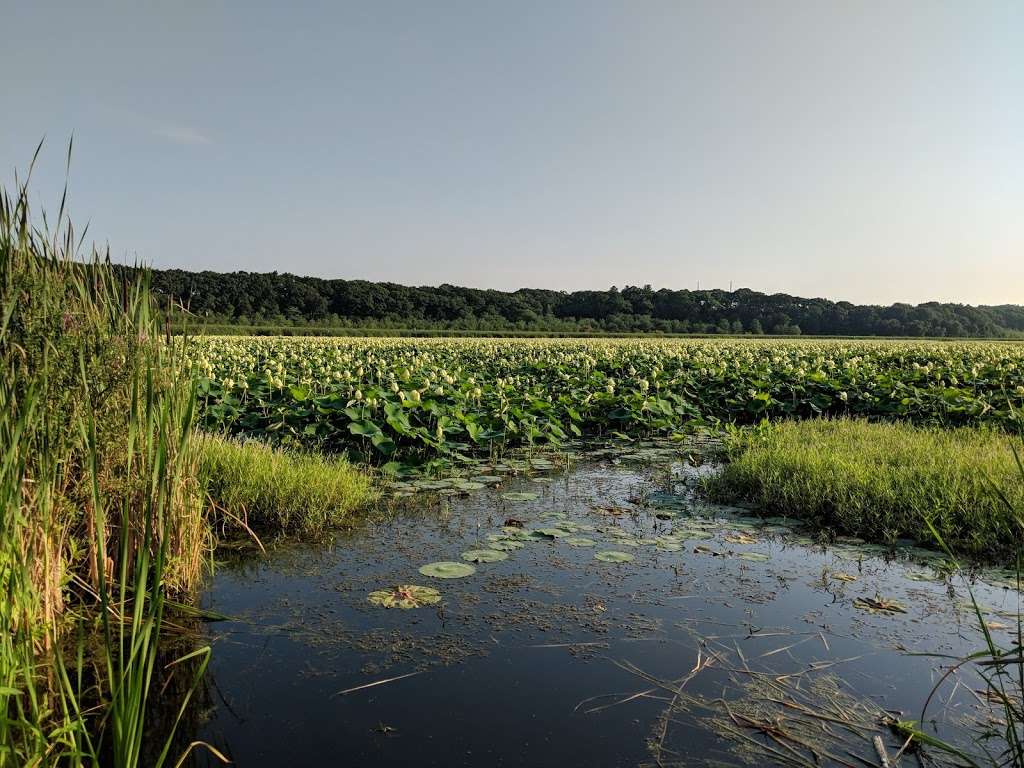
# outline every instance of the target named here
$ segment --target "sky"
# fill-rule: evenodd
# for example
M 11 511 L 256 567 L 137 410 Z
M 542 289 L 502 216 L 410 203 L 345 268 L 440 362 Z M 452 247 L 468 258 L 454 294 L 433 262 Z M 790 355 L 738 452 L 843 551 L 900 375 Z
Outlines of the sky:
M 0 138 L 0 180 L 9 187 L 46 137 L 32 181 L 32 202 L 53 212 L 59 207 L 68 139 L 75 136 L 69 183 L 70 215 L 118 260 L 192 269 L 268 271 L 428 285 L 445 283 L 491 288 L 601 289 L 630 284 L 674 288 L 740 288 L 872 303 L 939 301 L 1024 304 L 1024 9 L 1021 0 L 842 0 L 622 0 L 293 2 L 64 3 L 0 0 L 3 23 Z

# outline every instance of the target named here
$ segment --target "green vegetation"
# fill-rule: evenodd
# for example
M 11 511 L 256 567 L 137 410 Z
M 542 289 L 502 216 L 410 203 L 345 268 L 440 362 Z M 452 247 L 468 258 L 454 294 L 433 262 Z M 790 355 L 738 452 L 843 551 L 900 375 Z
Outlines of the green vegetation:
M 82 259 L 76 234 L 61 209 L 51 228 L 34 226 L 25 184 L 0 194 L 0 551 L 0 768 L 27 766 L 163 766 L 177 761 L 175 734 L 207 666 L 210 649 L 185 647 L 177 659 L 167 659 L 166 639 L 197 613 L 189 606 L 206 571 L 214 544 L 207 483 L 229 510 L 249 509 L 279 527 L 310 527 L 369 497 L 369 481 L 343 463 L 308 456 L 289 460 L 268 449 L 195 439 L 198 387 L 187 339 L 167 334 L 145 270 L 119 270 L 94 251 Z M 233 471 L 232 460 L 249 462 L 250 477 L 244 483 L 217 473 Z M 154 719 L 152 708 L 159 689 L 162 710 L 170 715 Z M 213 748 L 195 742 L 180 749 Z
M 147 717 L 169 596 L 187 596 L 197 583 L 210 542 L 191 439 L 195 410 L 195 381 L 181 368 L 180 345 L 162 342 L 145 275 L 123 282 L 97 259 L 89 266 L 75 260 L 75 234 L 60 210 L 52 232 L 33 228 L 25 186 L 13 194 L 0 192 L 0 506 L 0 707 L 0 766 L 109 764 L 119 768 L 165 764 L 172 740 L 161 744 L 148 726 Z M 188 655 L 200 661 L 181 698 L 180 717 L 206 664 L 207 647 Z
M 951 754 L 971 766 L 990 765 L 1024 767 L 1024 621 L 1018 605 L 1015 626 L 1010 628 L 1011 648 L 997 641 L 993 633 L 995 626 L 987 608 L 978 601 L 970 580 L 961 570 L 951 546 L 937 528 L 929 521 L 929 529 L 934 539 L 955 564 L 969 595 L 973 615 L 984 642 L 982 647 L 961 659 L 951 667 L 950 673 L 965 668 L 976 677 L 970 688 L 978 691 L 992 708 L 986 717 L 979 718 L 975 743 L 981 746 L 986 760 L 976 760 L 954 745 L 928 734 L 923 724 L 928 723 L 928 710 L 942 687 L 947 686 L 952 676 L 956 685 L 961 685 L 960 675 L 941 675 L 925 701 L 918 721 L 900 721 L 897 726 L 901 735 Z M 1016 487 L 993 487 L 1014 527 L 1016 586 L 1019 591 L 1023 582 L 1024 548 L 1020 534 L 1024 531 L 1024 508 L 1020 491 L 1024 486 L 1024 459 L 1015 444 L 1013 452 L 1017 470 Z
M 248 325 L 285 325 L 296 328 L 395 330 L 412 328 L 439 331 L 584 333 L 607 332 L 814 335 L 949 337 L 1024 337 L 1024 307 L 1009 305 L 977 307 L 931 302 L 915 306 L 900 304 L 884 307 L 743 290 L 674 290 L 632 286 L 604 291 L 563 291 L 528 289 L 506 292 L 452 286 L 416 287 L 356 280 L 330 280 L 275 273 L 225 273 L 164 270 L 153 273 L 154 289 L 184 306 L 195 316 L 214 323 Z
M 993 488 L 993 482 L 1018 510 L 1024 503 L 1024 488 L 1009 437 L 1002 433 L 987 430 L 917 428 L 903 423 L 883 424 L 844 419 L 786 422 L 733 436 L 729 449 L 731 459 L 720 475 L 708 480 L 705 487 L 713 499 L 752 502 L 765 513 L 793 516 L 838 533 L 889 543 L 904 537 L 931 544 L 933 527 L 954 551 L 977 558 L 1006 560 L 1016 556 L 1022 530 L 1017 515 Z
M 664 341 L 641 340 L 309 339 L 203 337 L 196 341 L 195 358 L 204 402 L 203 421 L 209 428 L 369 458 L 410 462 L 441 455 L 519 445 L 556 444 L 586 436 L 669 434 L 696 427 L 822 416 L 852 416 L 950 427 L 985 424 L 1015 430 L 1012 408 L 1024 408 L 1024 344 L 978 342 L 963 343 L 714 340 Z
M 355 510 L 365 506 L 376 497 L 370 478 L 343 459 L 305 452 L 287 452 L 256 441 L 241 442 L 216 436 L 204 436 L 199 443 L 201 475 L 211 499 L 229 523 L 236 521 L 248 529 L 293 533 L 313 533 L 348 522 Z

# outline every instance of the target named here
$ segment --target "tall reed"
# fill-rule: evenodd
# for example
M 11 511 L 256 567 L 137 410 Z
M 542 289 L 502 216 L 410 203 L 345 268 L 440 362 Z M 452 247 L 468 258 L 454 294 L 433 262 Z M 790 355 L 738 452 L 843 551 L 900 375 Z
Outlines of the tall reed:
M 145 270 L 126 275 L 94 251 L 84 261 L 63 204 L 52 227 L 37 227 L 31 217 L 26 183 L 16 183 L 13 193 L 0 193 L 0 591 L 0 766 L 110 764 L 126 768 L 142 764 L 146 716 L 168 596 L 185 595 L 198 584 L 210 535 L 197 474 L 198 457 L 192 439 L 196 392 L 176 342 L 162 337 Z M 157 766 L 167 760 L 167 745 L 156 757 Z M 99 644 L 89 629 L 100 626 Z

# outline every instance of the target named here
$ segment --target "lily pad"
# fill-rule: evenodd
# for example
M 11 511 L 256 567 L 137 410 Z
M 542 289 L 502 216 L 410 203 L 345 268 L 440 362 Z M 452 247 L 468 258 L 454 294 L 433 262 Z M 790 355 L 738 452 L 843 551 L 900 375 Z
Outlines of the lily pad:
M 472 563 L 485 563 L 496 562 L 508 559 L 508 556 L 505 552 L 494 549 L 481 549 L 477 550 L 471 550 L 464 552 L 461 556 L 463 560 Z
M 512 539 L 505 539 L 503 540 L 496 540 L 489 542 L 489 549 L 501 552 L 506 552 L 515 551 L 524 547 L 525 545 L 520 541 Z
M 770 560 L 770 557 L 766 554 L 755 552 L 742 552 L 737 554 L 737 557 L 744 560 L 758 562 L 766 562 Z
M 752 544 L 757 543 L 757 539 L 748 535 L 741 533 L 736 534 L 732 534 L 724 536 L 724 540 L 729 543 L 736 544 Z
M 564 543 L 576 547 L 590 547 L 596 544 L 595 540 L 583 537 L 569 537 L 564 539 Z
M 571 534 L 563 528 L 553 527 L 548 528 L 541 528 L 535 529 L 530 533 L 536 538 L 555 538 L 566 537 Z
M 634 560 L 633 555 L 627 553 L 616 551 L 602 551 L 596 553 L 594 557 L 601 562 L 618 563 L 630 562 Z
M 503 500 L 515 502 L 523 502 L 536 500 L 539 496 L 535 493 L 527 492 L 508 492 L 501 494 Z
M 476 569 L 471 565 L 464 563 L 448 561 L 441 561 L 428 564 L 419 568 L 419 572 L 423 575 L 436 578 L 448 579 L 465 577 L 474 574 Z
M 441 490 L 449 488 L 452 486 L 452 482 L 445 480 L 416 480 L 411 484 L 415 487 L 421 490 Z
M 441 596 L 437 590 L 427 587 L 415 585 L 400 585 L 388 590 L 379 590 L 369 593 L 368 602 L 387 608 L 411 609 L 440 602 Z

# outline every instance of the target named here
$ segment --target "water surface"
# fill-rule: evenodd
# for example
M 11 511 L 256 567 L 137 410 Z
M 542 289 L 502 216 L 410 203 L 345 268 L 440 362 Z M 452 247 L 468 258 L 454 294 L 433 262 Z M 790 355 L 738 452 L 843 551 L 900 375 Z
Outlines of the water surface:
M 784 520 L 759 521 L 743 510 L 703 504 L 690 490 L 708 466 L 694 467 L 683 450 L 650 449 L 623 460 L 598 455 L 565 470 L 524 471 L 466 496 L 437 497 L 425 492 L 401 500 L 377 521 L 337 535 L 326 546 L 292 541 L 220 566 L 203 604 L 233 618 L 210 626 L 214 653 L 208 677 L 207 716 L 197 735 L 241 765 L 623 766 L 763 763 L 784 746 L 750 723 L 779 722 L 787 734 L 818 745 L 823 762 L 877 760 L 869 737 L 881 734 L 893 755 L 901 741 L 878 720 L 886 714 L 915 720 L 945 661 L 912 653 L 964 654 L 980 646 L 962 582 L 941 578 L 929 553 L 908 549 L 899 555 L 851 542 L 823 548 Z M 502 562 L 478 564 L 472 577 L 444 580 L 424 577 L 417 568 L 483 546 L 512 517 L 529 529 L 566 525 L 597 545 L 575 548 L 560 538 L 527 542 Z M 968 690 L 945 686 L 926 728 L 947 738 L 966 739 L 962 726 L 981 706 Z M 417 584 L 440 589 L 443 603 L 411 610 L 385 609 L 368 603 L 367 593 L 398 584 Z M 993 611 L 1015 610 L 1017 592 L 978 582 L 978 596 Z M 821 713 L 841 712 L 851 725 L 818 723 L 797 706 Z M 624 551 L 636 559 L 622 564 L 597 561 L 596 551 Z M 678 551 L 665 551 L 651 540 L 683 530 Z M 864 598 L 895 602 L 905 613 L 872 612 Z M 537 494 L 536 499 L 508 501 L 508 493 Z M 215 764 L 196 751 L 194 765 Z M 994 614 L 996 633 L 1009 640 Z

